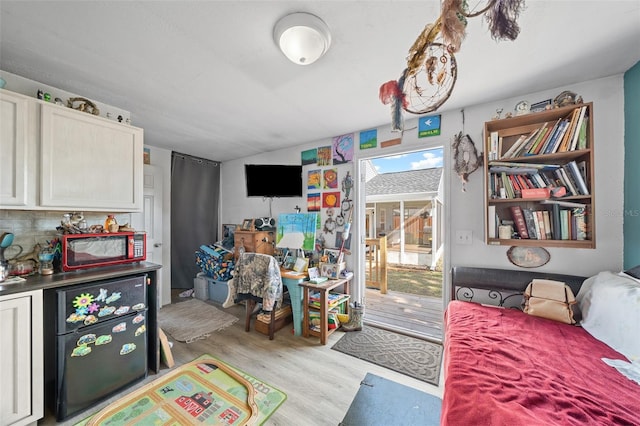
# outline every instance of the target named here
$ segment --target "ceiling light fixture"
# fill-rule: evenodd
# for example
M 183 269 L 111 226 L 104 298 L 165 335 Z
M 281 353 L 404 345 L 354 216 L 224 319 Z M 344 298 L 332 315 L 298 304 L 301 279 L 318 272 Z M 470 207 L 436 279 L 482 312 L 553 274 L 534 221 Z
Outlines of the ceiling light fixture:
M 325 54 L 329 48 L 331 43 L 331 35 L 328 27 L 325 22 L 316 16 L 308 13 L 299 12 L 284 16 L 276 24 L 274 28 L 274 41 L 286 57 L 293 62 L 299 65 L 308 65 L 313 63 Z

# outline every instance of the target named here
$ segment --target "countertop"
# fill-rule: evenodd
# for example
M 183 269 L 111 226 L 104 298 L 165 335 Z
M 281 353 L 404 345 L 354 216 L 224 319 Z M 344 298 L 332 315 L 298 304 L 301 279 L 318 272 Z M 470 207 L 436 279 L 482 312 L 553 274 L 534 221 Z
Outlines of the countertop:
M 140 262 L 136 263 L 96 268 L 70 272 L 61 272 L 43 276 L 38 274 L 26 277 L 26 281 L 19 283 L 8 284 L 0 283 L 0 296 L 36 290 L 54 288 L 100 280 L 153 271 L 160 269 L 161 265 L 148 262 Z

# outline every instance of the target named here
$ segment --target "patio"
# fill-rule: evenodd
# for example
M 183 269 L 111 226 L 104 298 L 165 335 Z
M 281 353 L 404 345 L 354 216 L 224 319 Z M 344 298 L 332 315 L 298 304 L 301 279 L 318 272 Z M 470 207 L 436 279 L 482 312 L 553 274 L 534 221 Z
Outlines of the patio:
M 387 294 L 383 294 L 376 288 L 367 288 L 365 292 L 365 310 L 364 321 L 369 324 L 384 328 L 393 329 L 404 333 L 431 340 L 442 341 L 443 331 L 442 271 L 432 271 L 422 268 L 404 268 L 397 265 L 389 265 L 387 272 Z

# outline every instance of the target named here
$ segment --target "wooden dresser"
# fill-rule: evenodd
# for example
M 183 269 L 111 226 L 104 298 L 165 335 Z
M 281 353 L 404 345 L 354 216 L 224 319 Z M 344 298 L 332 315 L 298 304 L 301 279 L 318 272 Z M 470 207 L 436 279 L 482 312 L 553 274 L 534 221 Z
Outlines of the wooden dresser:
M 237 259 L 239 246 L 244 246 L 245 253 L 258 253 L 272 255 L 274 254 L 275 238 L 275 231 L 259 231 L 237 230 L 236 229 L 234 237 L 235 259 Z

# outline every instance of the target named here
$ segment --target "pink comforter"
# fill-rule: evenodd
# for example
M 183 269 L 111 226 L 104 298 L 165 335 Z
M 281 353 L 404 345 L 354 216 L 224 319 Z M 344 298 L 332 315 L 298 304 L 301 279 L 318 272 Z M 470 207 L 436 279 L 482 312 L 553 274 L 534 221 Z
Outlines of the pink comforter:
M 601 358 L 625 359 L 622 355 L 595 339 L 582 328 L 531 316 L 515 310 L 487 307 L 468 302 L 452 301 L 445 312 L 446 325 L 444 358 L 445 362 L 445 380 L 441 424 L 458 426 L 477 425 L 640 425 L 640 386 L 601 361 Z

